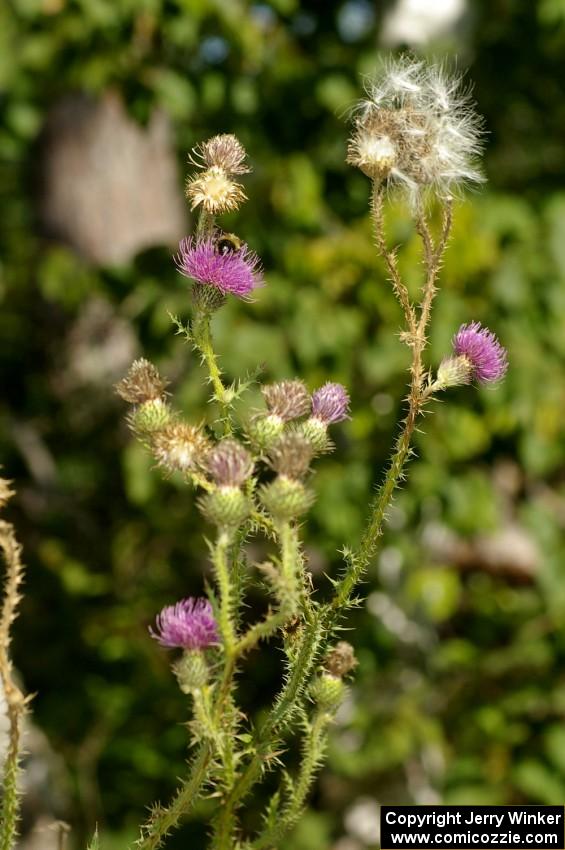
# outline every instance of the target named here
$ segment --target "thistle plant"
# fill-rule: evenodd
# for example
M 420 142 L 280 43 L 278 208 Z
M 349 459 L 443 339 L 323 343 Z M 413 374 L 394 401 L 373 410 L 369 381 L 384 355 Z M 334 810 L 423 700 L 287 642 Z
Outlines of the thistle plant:
M 197 147 L 188 159 L 194 168 L 185 192 L 198 217 L 196 232 L 182 241 L 174 263 L 191 282 L 192 317 L 183 331 L 207 369 L 211 403 L 208 422 L 187 421 L 171 402 L 165 380 L 151 363 L 138 359 L 116 390 L 131 407 L 127 422 L 164 472 L 180 474 L 198 493 L 196 504 L 206 521 L 214 579 L 206 598 L 173 601 L 158 614 L 149 634 L 163 650 L 175 653 L 171 668 L 191 707 L 192 758 L 175 796 L 168 804 L 155 806 L 135 845 L 141 850 L 158 848 L 200 797 L 212 793 L 216 808 L 210 826 L 211 850 L 257 850 L 275 848 L 298 820 L 323 759 L 332 723 L 356 664 L 353 646 L 339 638 L 349 610 L 359 602 L 358 587 L 380 543 L 388 508 L 413 450 L 412 438 L 419 420 L 442 392 L 460 384 L 496 382 L 507 369 L 506 353 L 494 335 L 474 320 L 454 333 L 453 346 L 434 372 L 424 357 L 442 260 L 450 234 L 454 198 L 466 184 L 480 182 L 481 123 L 461 82 L 439 67 L 405 57 L 389 62 L 368 86 L 367 95 L 354 110 L 347 160 L 369 177 L 375 241 L 403 315 L 401 341 L 410 351 L 410 379 L 405 414 L 382 482 L 377 486 L 361 541 L 343 548 L 343 568 L 322 600 L 316 597 L 304 562 L 304 520 L 315 496 L 310 483 L 316 461 L 333 449 L 331 431 L 351 415 L 348 389 L 333 381 L 312 389 L 297 377 L 261 386 L 263 408 L 236 414 L 249 381 L 227 384 L 213 343 L 212 320 L 228 298 L 249 299 L 264 282 L 258 256 L 235 235 L 222 230 L 221 215 L 237 210 L 247 197 L 236 179 L 250 171 L 245 150 L 233 135 L 216 136 Z M 261 719 L 244 716 L 237 702 L 237 678 L 252 656 L 275 639 L 284 651 L 285 671 L 277 697 Z M 387 196 L 403 198 L 422 247 L 424 272 L 422 287 L 415 296 L 401 276 L 396 249 L 389 247 L 385 230 Z M 279 787 L 271 797 L 255 835 L 245 834 L 240 816 L 255 787 L 274 773 Z M 254 571 L 270 604 L 265 617 L 248 625 L 244 619 L 246 572 Z M 265 538 L 271 554 L 265 563 L 249 564 L 247 541 L 258 536 Z M 300 747 L 301 759 L 295 772 L 286 767 L 286 751 Z

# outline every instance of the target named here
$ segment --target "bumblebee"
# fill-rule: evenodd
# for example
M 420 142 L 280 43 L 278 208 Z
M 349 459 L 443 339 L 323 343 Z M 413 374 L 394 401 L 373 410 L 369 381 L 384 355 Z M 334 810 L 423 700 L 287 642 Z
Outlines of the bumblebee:
M 220 255 L 224 256 L 228 254 L 236 253 L 242 248 L 243 244 L 242 240 L 233 233 L 219 232 L 214 241 L 214 245 L 216 250 Z

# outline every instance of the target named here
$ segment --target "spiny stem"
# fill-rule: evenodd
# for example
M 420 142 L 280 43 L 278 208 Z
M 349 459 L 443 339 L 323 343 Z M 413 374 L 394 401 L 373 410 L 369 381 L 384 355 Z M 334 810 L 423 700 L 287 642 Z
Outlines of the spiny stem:
M 212 342 L 211 325 L 211 316 L 207 313 L 201 313 L 195 317 L 192 326 L 192 333 L 195 345 L 200 352 L 207 367 L 214 392 L 214 397 L 220 406 L 223 437 L 232 433 L 231 412 L 231 405 L 227 390 L 223 383 L 222 376 Z
M 19 813 L 19 803 L 17 783 L 19 767 L 22 720 L 25 714 L 27 701 L 13 680 L 13 669 L 9 651 L 11 640 L 10 628 L 17 616 L 17 608 L 20 598 L 19 588 L 23 578 L 23 566 L 21 562 L 21 548 L 16 539 L 13 527 L 8 522 L 0 521 L 0 548 L 3 554 L 6 567 L 4 594 L 0 615 L 0 679 L 6 702 L 9 727 L 9 742 L 4 764 L 3 779 L 3 792 L 0 807 L 0 850 L 12 850 L 16 842 Z M 4 491 L 6 496 L 12 495 L 5 482 L 0 480 L 0 486 L 5 485 Z
M 219 536 L 211 554 L 220 596 L 218 622 L 225 655 L 229 658 L 233 657 L 236 643 L 236 635 L 233 620 L 234 591 L 228 561 L 230 538 L 226 531 L 222 531 Z
M 208 743 L 201 746 L 196 754 L 191 766 L 188 776 L 183 782 L 172 801 L 166 809 L 157 809 L 141 830 L 141 836 L 135 844 L 136 850 L 156 850 L 161 847 L 164 839 L 183 816 L 187 814 L 199 797 L 201 789 L 207 777 L 213 751 Z

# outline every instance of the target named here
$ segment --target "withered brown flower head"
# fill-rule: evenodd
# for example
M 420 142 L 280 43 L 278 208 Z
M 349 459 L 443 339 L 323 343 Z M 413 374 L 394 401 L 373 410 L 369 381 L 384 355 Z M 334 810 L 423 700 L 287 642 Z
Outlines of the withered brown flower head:
M 342 678 L 354 669 L 358 663 L 352 645 L 345 641 L 339 641 L 333 648 L 326 657 L 324 665 L 328 672 L 335 676 Z
M 244 162 L 247 155 L 245 149 L 234 134 L 221 134 L 215 136 L 195 147 L 189 157 L 190 162 L 200 168 L 208 168 L 217 167 L 222 169 L 229 175 L 249 173 L 252 169 Z
M 309 413 L 311 406 L 311 397 L 304 383 L 299 380 L 287 380 L 262 387 L 262 392 L 270 414 L 277 416 L 285 422 L 292 420 Z
M 135 404 L 141 404 L 145 402 L 162 398 L 169 382 L 161 376 L 156 367 L 148 361 L 142 358 L 133 362 L 128 373 L 115 387 L 117 394 L 128 403 Z
M 153 434 L 151 447 L 158 464 L 170 473 L 176 471 L 187 472 L 202 466 L 210 450 L 210 444 L 206 436 L 199 427 L 180 422 L 174 422 Z
M 299 480 L 307 474 L 313 455 L 313 449 L 311 444 L 304 435 L 295 430 L 283 433 L 269 453 L 269 463 L 276 472 L 291 479 Z

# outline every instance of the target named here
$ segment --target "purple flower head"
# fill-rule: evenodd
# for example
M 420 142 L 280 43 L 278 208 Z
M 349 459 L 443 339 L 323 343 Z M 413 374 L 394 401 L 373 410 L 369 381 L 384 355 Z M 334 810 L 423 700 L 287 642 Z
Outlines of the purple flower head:
M 503 377 L 507 369 L 507 353 L 494 334 L 478 322 L 473 322 L 467 325 L 463 324 L 455 335 L 452 341 L 454 353 L 458 356 L 467 358 L 472 368 L 471 378 L 481 383 L 488 383 L 496 381 Z
M 336 423 L 344 420 L 348 418 L 350 398 L 347 391 L 343 385 L 336 383 L 328 382 L 312 394 L 312 415 L 326 424 Z
M 156 619 L 156 630 L 149 628 L 150 635 L 163 646 L 170 648 L 178 647 L 191 650 L 200 650 L 217 643 L 218 639 L 217 625 L 214 618 L 211 606 L 207 599 L 190 597 L 182 600 L 174 605 L 164 607 Z
M 259 259 L 244 243 L 237 251 L 221 252 L 217 249 L 214 239 L 195 240 L 190 237 L 180 241 L 179 252 L 174 259 L 179 272 L 199 283 L 215 287 L 223 293 L 229 293 L 244 298 L 263 283 Z

